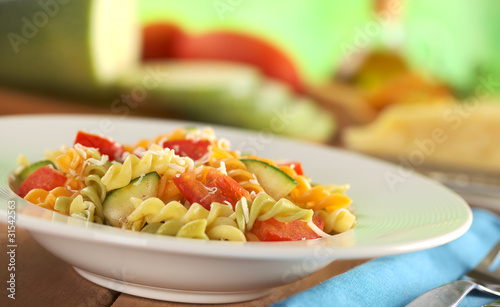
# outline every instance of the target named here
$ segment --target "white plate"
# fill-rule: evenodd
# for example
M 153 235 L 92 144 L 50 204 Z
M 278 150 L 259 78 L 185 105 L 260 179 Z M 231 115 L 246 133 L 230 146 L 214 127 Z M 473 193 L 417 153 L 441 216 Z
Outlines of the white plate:
M 52 212 L 30 204 L 13 195 L 0 196 L 1 204 L 0 213 L 2 222 L 7 223 L 7 202 L 15 203 L 18 215 L 17 225 L 26 229 L 42 246 L 73 266 L 80 275 L 97 284 L 129 294 L 163 300 L 197 303 L 225 303 L 249 300 L 265 295 L 273 288 L 310 275 L 336 259 L 370 258 L 415 251 L 437 246 L 456 239 L 468 230 L 472 221 L 472 213 L 464 200 L 447 188 L 418 174 L 410 173 L 397 166 L 350 152 L 329 147 L 275 137 L 265 131 L 251 132 L 213 126 L 218 138 L 226 138 L 231 142 L 232 148 L 270 158 L 284 158 L 303 161 L 304 170 L 318 183 L 351 184 L 348 194 L 353 198 L 353 208 L 358 218 L 356 228 L 347 232 L 330 238 L 295 242 L 250 242 L 246 243 L 205 241 L 158 236 L 87 223 Z M 76 132 L 81 129 L 95 133 L 103 133 L 121 142 L 132 144 L 142 138 L 151 138 L 180 126 L 206 126 L 196 123 L 124 117 L 72 116 L 16 116 L 0 117 L 0 142 L 2 149 L 0 160 L 0 185 L 6 185 L 6 178 L 15 166 L 17 156 L 23 152 L 32 162 L 43 158 L 45 149 L 59 148 L 63 144 L 72 145 Z

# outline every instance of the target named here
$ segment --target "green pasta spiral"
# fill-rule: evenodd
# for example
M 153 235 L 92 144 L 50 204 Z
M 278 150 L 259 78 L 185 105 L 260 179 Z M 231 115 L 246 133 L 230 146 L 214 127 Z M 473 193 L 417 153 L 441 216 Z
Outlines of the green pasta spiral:
M 195 203 L 188 209 L 175 200 L 165 205 L 159 198 L 151 198 L 144 201 L 137 199 L 132 199 L 136 209 L 127 217 L 128 221 L 134 223 L 142 221 L 148 224 L 140 231 L 158 234 L 195 239 L 212 240 L 246 241 L 245 235 L 237 226 L 233 209 L 228 204 L 212 203 L 210 211 L 199 204 Z
M 259 193 L 253 201 L 243 200 L 238 201 L 235 208 L 236 215 L 236 219 L 239 229 L 243 231 L 247 231 L 251 230 L 256 220 L 263 221 L 273 218 L 281 222 L 290 222 L 296 220 L 301 220 L 305 222 L 310 222 L 314 213 L 312 209 L 304 209 L 296 205 L 285 197 L 277 201 L 265 193 Z
M 54 209 L 64 214 L 84 218 L 85 220 L 102 224 L 104 219 L 102 204 L 106 196 L 106 188 L 100 179 L 106 172 L 111 165 L 108 163 L 90 163 L 85 166 L 84 174 L 85 178 L 84 182 L 85 186 L 80 192 L 81 199 L 61 196 L 56 199 Z M 101 156 L 95 153 L 92 157 L 93 159 L 100 160 Z

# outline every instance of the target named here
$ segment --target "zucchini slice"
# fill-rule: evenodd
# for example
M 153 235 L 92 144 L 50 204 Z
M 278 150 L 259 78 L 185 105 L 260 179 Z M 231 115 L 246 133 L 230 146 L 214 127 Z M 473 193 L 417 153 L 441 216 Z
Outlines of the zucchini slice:
M 289 194 L 299 183 L 287 174 L 276 167 L 266 162 L 258 160 L 252 159 L 240 159 L 246 166 L 248 171 L 254 174 L 262 187 L 268 195 L 272 197 L 273 199 L 278 200 Z
M 118 227 L 128 224 L 127 217 L 136 209 L 131 201 L 131 197 L 139 198 L 145 200 L 152 197 L 156 197 L 158 190 L 160 180 L 160 176 L 156 172 L 152 172 L 140 177 L 133 179 L 127 186 L 111 191 L 106 197 L 102 205 L 106 224 Z

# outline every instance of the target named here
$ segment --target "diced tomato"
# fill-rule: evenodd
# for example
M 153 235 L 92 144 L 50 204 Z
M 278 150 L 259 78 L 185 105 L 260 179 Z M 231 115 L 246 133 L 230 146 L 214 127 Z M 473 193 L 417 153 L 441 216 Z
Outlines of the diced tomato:
M 214 202 L 224 203 L 229 202 L 234 207 L 239 200 L 244 197 L 245 198 L 250 199 L 250 194 L 235 181 L 235 180 L 219 171 L 214 168 L 210 168 L 206 175 L 206 182 L 204 183 L 196 178 L 196 171 L 192 171 L 185 173 L 173 178 L 175 184 L 183 196 L 191 203 L 197 203 L 210 210 L 210 205 Z
M 291 167 L 297 174 L 298 175 L 304 175 L 304 174 L 301 162 L 295 161 L 287 161 L 285 162 L 279 162 L 278 165 L 287 166 Z
M 108 138 L 102 137 L 98 135 L 88 133 L 82 131 L 78 131 L 74 144 L 80 144 L 84 146 L 89 147 L 97 148 L 102 155 L 108 155 L 110 161 L 120 160 L 122 156 L 125 151 L 123 145 Z
M 49 166 L 41 167 L 28 176 L 22 183 L 17 193 L 20 196 L 24 198 L 32 189 L 39 188 L 47 191 L 51 191 L 53 189 L 64 185 L 67 179 L 67 177 L 63 174 Z
M 259 239 L 261 241 L 295 241 L 299 240 L 320 238 L 320 236 L 313 231 L 304 221 L 296 220 L 291 222 L 283 223 L 272 218 L 264 221 L 256 221 L 251 230 Z M 319 229 L 323 230 L 324 226 L 323 218 L 317 216 L 313 216 L 313 222 Z
M 207 148 L 212 144 L 207 140 L 201 140 L 197 141 L 191 140 L 169 140 L 171 141 L 166 141 L 161 145 L 165 148 L 173 149 L 177 155 L 186 156 L 196 161 L 201 158 L 208 153 L 209 149 Z

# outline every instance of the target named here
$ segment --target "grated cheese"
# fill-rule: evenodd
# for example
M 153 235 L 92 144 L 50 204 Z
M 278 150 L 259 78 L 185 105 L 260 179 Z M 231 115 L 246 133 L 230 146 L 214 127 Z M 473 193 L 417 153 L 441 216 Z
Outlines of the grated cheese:
M 206 153 L 201 157 L 197 160 L 195 161 L 197 165 L 201 165 L 206 163 L 209 162 L 211 154 L 211 150 L 210 149 L 211 145 L 209 145 L 209 151 Z
M 247 199 L 243 197 L 242 196 L 241 201 L 245 223 L 248 223 L 249 221 L 249 209 L 247 201 Z
M 213 194 L 217 192 L 218 188 L 216 187 L 206 187 L 205 185 L 205 187 L 209 192 L 207 193 L 212 194 Z
M 168 141 L 169 141 L 169 139 L 166 135 L 165 137 L 163 137 L 155 144 L 160 145 L 163 147 L 163 144 Z
M 146 174 L 141 174 L 137 181 L 133 183 L 135 184 L 132 185 L 137 186 L 141 183 L 141 182 L 145 175 Z
M 188 140 L 192 140 L 195 142 L 202 141 L 200 140 L 205 140 L 214 141 L 215 139 L 215 134 L 212 128 L 208 127 L 206 127 L 202 129 L 197 129 L 188 133 L 185 138 Z
M 168 166 L 177 172 L 180 173 L 185 171 L 185 167 L 183 167 L 174 163 L 167 163 Z
M 104 165 L 108 160 L 108 156 L 106 155 L 102 155 L 101 158 L 101 160 L 98 160 L 94 158 L 88 158 L 86 161 L 87 164 L 94 163 L 92 164 L 100 165 Z
M 87 152 L 83 149 L 83 145 L 79 144 L 81 143 L 76 143 L 74 147 L 75 149 L 80 155 L 81 156 L 85 159 L 87 159 Z M 97 151 L 98 151 L 97 148 L 91 148 L 94 149 Z
M 254 179 L 250 179 L 249 182 L 253 184 L 260 185 L 260 184 L 256 176 L 254 175 L 256 174 L 252 174 L 253 178 Z
M 324 232 L 315 225 L 314 222 L 311 221 L 306 224 L 312 229 L 310 230 L 312 230 L 318 235 L 323 238 L 325 237 L 329 237 L 330 235 Z
M 226 175 L 227 175 L 226 166 L 225 168 L 225 164 L 222 160 L 220 163 L 220 167 L 216 169 L 219 171 Z

